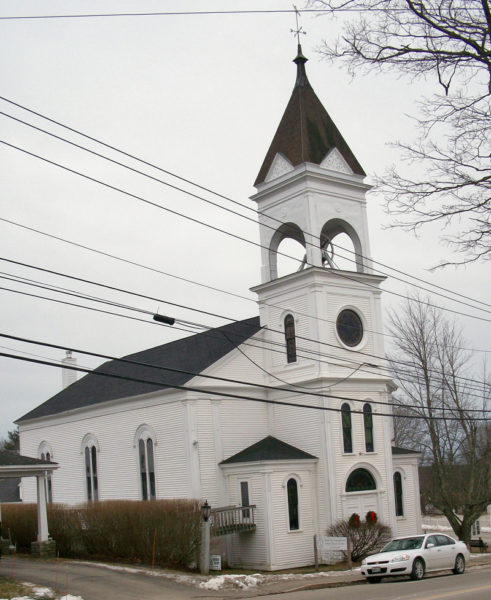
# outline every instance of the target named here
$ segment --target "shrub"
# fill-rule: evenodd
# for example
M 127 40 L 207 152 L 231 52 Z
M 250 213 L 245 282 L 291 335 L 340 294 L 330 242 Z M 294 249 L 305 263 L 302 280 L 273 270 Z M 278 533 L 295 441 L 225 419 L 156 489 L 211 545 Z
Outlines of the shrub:
M 391 539 L 392 535 L 390 527 L 379 522 L 371 523 L 363 522 L 359 522 L 359 525 L 354 527 L 350 524 L 351 518 L 348 520 L 343 520 L 339 521 L 327 529 L 327 536 L 340 537 L 349 537 L 351 540 L 351 556 L 353 561 L 359 561 L 368 555 L 374 553 L 387 543 Z
M 365 519 L 368 525 L 374 525 L 377 521 L 378 520 L 377 515 L 374 511 L 368 511 L 366 514 Z
M 48 505 L 48 519 L 50 535 L 56 542 L 60 556 L 151 563 L 153 559 L 159 566 L 186 567 L 196 559 L 200 541 L 200 509 L 197 502 L 186 500 L 158 500 L 149 502 L 133 501 L 111 501 L 88 503 L 80 506 L 70 507 L 54 504 Z M 10 528 L 13 541 L 17 542 L 19 549 L 29 550 L 31 542 L 36 539 L 37 520 L 36 505 L 5 505 L 3 509 L 4 531 Z

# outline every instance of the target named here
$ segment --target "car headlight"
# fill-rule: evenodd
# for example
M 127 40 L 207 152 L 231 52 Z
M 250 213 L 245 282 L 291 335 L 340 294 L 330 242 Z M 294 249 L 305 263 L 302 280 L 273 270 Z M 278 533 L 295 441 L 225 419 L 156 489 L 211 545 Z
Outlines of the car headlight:
M 366 558 L 362 560 L 361 565 L 366 565 Z
M 395 557 L 391 559 L 391 563 L 396 562 L 406 561 L 410 559 L 410 556 L 407 554 L 404 554 L 396 556 Z

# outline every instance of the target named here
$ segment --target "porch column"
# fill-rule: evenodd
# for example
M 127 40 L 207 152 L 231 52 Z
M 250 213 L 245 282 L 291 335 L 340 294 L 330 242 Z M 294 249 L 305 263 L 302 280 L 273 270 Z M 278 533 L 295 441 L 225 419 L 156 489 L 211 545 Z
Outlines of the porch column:
M 37 476 L 37 505 L 38 527 L 37 542 L 47 542 L 49 537 L 47 513 L 46 488 L 46 473 Z

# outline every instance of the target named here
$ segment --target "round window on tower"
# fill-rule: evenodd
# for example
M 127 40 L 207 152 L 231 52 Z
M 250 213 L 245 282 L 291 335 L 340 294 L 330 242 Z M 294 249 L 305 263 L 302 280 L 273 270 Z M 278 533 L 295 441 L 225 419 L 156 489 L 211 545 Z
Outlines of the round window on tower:
M 342 343 L 349 347 L 353 347 L 357 346 L 361 343 L 363 336 L 363 325 L 360 317 L 353 309 L 344 309 L 339 314 L 336 321 L 336 331 Z

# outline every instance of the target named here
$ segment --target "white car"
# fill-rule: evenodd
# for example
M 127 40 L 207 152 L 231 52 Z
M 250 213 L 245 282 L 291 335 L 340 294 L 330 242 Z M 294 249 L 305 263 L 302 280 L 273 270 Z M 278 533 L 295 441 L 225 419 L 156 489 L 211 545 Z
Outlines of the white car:
M 457 541 L 447 535 L 434 533 L 423 535 L 418 535 L 396 538 L 391 541 L 377 554 L 371 555 L 362 560 L 361 572 L 371 584 L 381 582 L 382 577 L 407 575 L 416 580 L 422 579 L 426 572 L 447 569 L 451 569 L 455 575 L 464 573 L 466 562 L 469 558 L 469 550 L 464 542 Z

